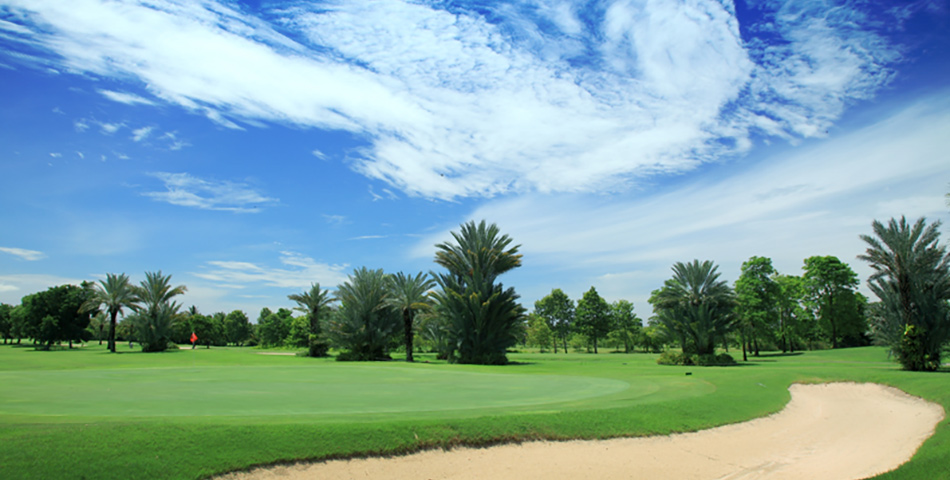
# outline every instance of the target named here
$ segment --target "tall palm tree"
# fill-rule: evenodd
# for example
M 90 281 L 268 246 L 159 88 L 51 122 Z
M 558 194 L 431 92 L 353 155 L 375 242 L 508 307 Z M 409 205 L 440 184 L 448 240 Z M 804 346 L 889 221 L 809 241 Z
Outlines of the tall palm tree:
M 918 335 L 919 345 L 913 346 L 900 344 L 892 345 L 905 367 L 914 370 L 931 370 L 939 368 L 941 348 L 950 338 L 950 319 L 947 302 L 950 297 L 950 258 L 945 248 L 938 245 L 940 221 L 927 225 L 925 218 L 920 218 L 911 226 L 903 216 L 899 221 L 892 218 L 886 226 L 876 220 L 871 224 L 875 237 L 863 234 L 860 238 L 869 244 L 866 253 L 857 257 L 868 262 L 875 272 L 868 278 L 869 287 L 882 301 L 884 308 L 883 315 L 894 317 L 891 322 L 901 325 L 914 335 L 904 335 L 900 338 Z
M 322 356 L 326 356 L 327 352 L 326 343 L 320 340 L 321 331 L 319 321 L 320 310 L 337 300 L 330 295 L 329 290 L 321 290 L 320 283 L 313 283 L 309 291 L 304 292 L 300 294 L 294 294 L 288 295 L 288 299 L 295 301 L 298 305 L 297 310 L 305 312 L 309 315 L 309 321 L 308 354 L 313 357 Z
M 414 276 L 404 274 L 400 272 L 390 277 L 390 295 L 387 300 L 389 306 L 401 312 L 403 320 L 407 362 L 413 362 L 413 339 L 414 333 L 413 322 L 417 311 L 428 308 L 430 303 L 427 292 L 435 286 L 435 282 L 426 274 L 421 272 Z
M 353 271 L 346 282 L 337 287 L 336 297 L 341 303 L 341 307 L 330 323 L 329 333 L 332 339 L 346 350 L 337 358 L 341 360 L 390 360 L 389 350 L 398 336 L 401 324 L 398 312 L 388 306 L 389 284 L 388 276 L 380 269 L 372 270 L 362 267 Z
M 520 266 L 522 256 L 517 253 L 520 246 L 511 246 L 512 238 L 502 234 L 495 224 L 487 225 L 484 220 L 477 224 L 470 222 L 462 225 L 459 233 L 452 232 L 455 243 L 441 243 L 436 245 L 435 262 L 449 270 L 448 274 L 433 274 L 442 290 L 433 294 L 438 304 L 440 313 L 445 316 L 458 355 L 450 358 L 461 363 L 502 364 L 507 362 L 506 349 L 516 343 L 518 328 L 526 310 L 516 301 L 519 297 L 512 288 L 504 289 L 501 284 L 495 282 L 498 276 Z
M 108 341 L 108 349 L 115 354 L 116 349 L 115 340 L 117 317 L 126 307 L 135 311 L 138 307 L 138 299 L 135 288 L 130 282 L 126 274 L 117 274 L 108 273 L 105 280 L 100 280 L 94 286 L 91 296 L 83 305 L 83 311 L 93 311 L 103 307 L 107 310 L 110 318 L 110 323 Z
M 186 293 L 187 287 L 183 285 L 173 287 L 170 282 L 171 275 L 162 275 L 161 271 L 145 273 L 146 279 L 133 289 L 140 305 L 141 318 L 137 327 L 151 330 L 140 335 L 149 339 L 149 345 L 142 345 L 150 351 L 160 351 L 165 349 L 170 336 L 172 322 L 182 304 L 172 301 L 173 297 Z
M 700 262 L 695 260 L 689 263 L 676 262 L 673 267 L 674 276 L 665 282 L 664 287 L 654 293 L 650 300 L 655 309 L 664 312 L 660 317 L 671 331 L 680 336 L 686 349 L 695 349 L 695 354 L 714 354 L 716 339 L 724 336 L 731 328 L 734 300 L 732 291 L 725 281 L 719 279 L 718 267 L 711 261 Z

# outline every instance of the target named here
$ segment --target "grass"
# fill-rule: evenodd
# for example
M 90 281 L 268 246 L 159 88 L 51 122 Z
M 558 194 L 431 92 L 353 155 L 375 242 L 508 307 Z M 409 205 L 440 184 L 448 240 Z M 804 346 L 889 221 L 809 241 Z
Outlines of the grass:
M 515 365 L 500 367 L 447 365 L 427 355 L 417 355 L 418 363 L 341 363 L 328 359 L 257 355 L 261 350 L 230 348 L 188 350 L 148 355 L 120 348 L 120 354 L 109 354 L 100 346 L 40 353 L 29 348 L 0 345 L 0 478 L 199 478 L 260 464 L 372 454 L 396 454 L 426 448 L 478 445 L 543 438 L 560 439 L 660 434 L 698 429 L 745 420 L 780 410 L 789 398 L 787 387 L 794 382 L 856 381 L 887 384 L 950 408 L 950 376 L 947 371 L 928 374 L 900 371 L 881 348 L 812 352 L 794 356 L 766 355 L 741 366 L 722 368 L 656 366 L 654 354 L 512 354 Z M 950 464 L 950 421 L 945 419 L 909 464 L 879 478 L 939 479 Z

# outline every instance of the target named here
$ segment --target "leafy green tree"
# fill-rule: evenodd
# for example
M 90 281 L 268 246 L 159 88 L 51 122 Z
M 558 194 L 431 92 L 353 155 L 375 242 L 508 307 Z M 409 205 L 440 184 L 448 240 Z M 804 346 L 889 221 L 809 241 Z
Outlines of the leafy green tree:
M 849 316 L 853 313 L 853 308 L 847 308 L 849 303 L 854 306 L 853 301 L 854 289 L 858 284 L 857 275 L 849 266 L 833 256 L 812 256 L 804 260 L 803 288 L 806 294 L 806 300 L 819 322 L 824 328 L 832 343 L 832 348 L 837 348 L 841 337 L 838 330 L 840 324 L 844 317 Z
M 215 331 L 212 317 L 195 312 L 189 314 L 187 319 L 189 342 L 190 344 L 190 334 L 194 333 L 197 339 L 193 347 L 204 344 L 208 349 L 213 343 Z
M 228 342 L 233 343 L 237 346 L 239 346 L 246 342 L 250 336 L 251 327 L 250 322 L 246 314 L 240 310 L 235 310 L 226 315 L 225 322 L 226 337 Z
M 295 301 L 298 305 L 297 309 L 307 314 L 309 322 L 309 328 L 307 344 L 308 348 L 308 355 L 312 357 L 322 357 L 327 356 L 328 346 L 327 342 L 323 339 L 320 324 L 320 311 L 336 300 L 331 296 L 327 290 L 322 290 L 319 283 L 312 284 L 310 290 L 300 294 L 294 294 L 288 295 L 289 299 Z
M 950 257 L 943 246 L 939 246 L 939 221 L 927 225 L 926 218 L 920 218 L 912 226 L 902 216 L 899 222 L 892 218 L 886 226 L 877 220 L 871 224 L 875 236 L 865 235 L 860 237 L 869 245 L 865 254 L 857 257 L 868 262 L 874 271 L 868 280 L 869 287 L 881 301 L 878 317 L 878 330 L 900 330 L 900 336 L 891 331 L 887 336 L 892 348 L 905 370 L 932 371 L 939 368 L 941 361 L 941 351 L 950 339 Z
M 40 348 L 48 351 L 55 342 L 68 341 L 71 349 L 73 341 L 82 341 L 86 339 L 85 334 L 90 321 L 89 312 L 82 308 L 90 295 L 91 289 L 72 285 L 64 285 L 51 287 L 45 291 L 26 296 L 22 300 L 22 304 L 25 309 L 26 316 L 25 320 L 30 325 L 29 332 Z
M 288 334 L 284 341 L 284 345 L 300 348 L 308 348 L 309 353 L 311 331 L 309 315 L 303 315 L 292 318 L 290 322 L 290 326 Z
M 167 349 L 173 334 L 173 323 L 181 305 L 172 299 L 186 292 L 188 288 L 183 285 L 171 286 L 171 275 L 163 275 L 161 271 L 145 273 L 145 279 L 134 289 L 136 301 L 140 304 L 138 321 L 134 322 L 137 337 L 145 352 L 163 351 Z
M 577 303 L 576 318 L 577 330 L 587 336 L 593 345 L 594 353 L 598 353 L 598 340 L 604 337 L 610 332 L 612 325 L 612 319 L 610 306 L 597 292 L 593 285 L 582 297 Z
M 0 335 L 3 339 L 5 345 L 9 340 L 13 338 L 12 334 L 13 332 L 13 306 L 4 303 L 0 303 Z
M 629 353 L 633 351 L 634 346 L 639 338 L 642 327 L 642 322 L 633 311 L 634 307 L 632 303 L 626 300 L 621 299 L 611 304 L 610 307 L 614 331 L 624 346 L 624 352 Z
M 776 273 L 770 258 L 754 256 L 742 264 L 740 276 L 735 284 L 736 304 L 736 315 L 739 326 L 744 361 L 747 361 L 747 352 L 750 346 L 755 356 L 759 356 L 759 338 L 767 333 L 777 321 L 777 311 L 776 306 L 780 292 L 780 288 L 773 278 Z
M 93 292 L 86 304 L 82 305 L 85 311 L 91 312 L 104 308 L 108 313 L 110 320 L 108 349 L 115 354 L 116 348 L 116 328 L 118 315 L 123 313 L 123 309 L 128 308 L 134 311 L 139 307 L 135 287 L 131 284 L 128 276 L 124 273 L 120 274 L 107 273 L 106 279 L 94 284 Z
M 211 345 L 218 346 L 226 346 L 228 342 L 227 337 L 227 314 L 224 312 L 216 312 L 211 315 L 212 330 L 210 338 Z
M 102 340 L 106 338 L 105 327 L 109 324 L 109 320 L 105 312 L 98 311 L 91 319 L 89 327 L 88 327 L 90 335 L 98 341 L 100 346 L 102 344 Z
M 281 307 L 277 312 L 272 312 L 266 308 L 262 310 L 261 314 L 267 313 L 267 316 L 261 322 L 259 319 L 259 334 L 262 347 L 273 347 L 283 345 L 289 334 L 292 323 L 292 311 Z
M 430 350 L 436 352 L 438 360 L 447 360 L 453 351 L 450 334 L 447 321 L 436 311 L 431 310 L 420 312 L 417 316 L 419 327 L 420 337 L 430 349 Z
M 553 344 L 557 346 L 557 340 L 554 338 L 553 333 L 544 318 L 535 313 L 528 314 L 527 336 L 526 340 L 529 345 L 535 346 L 541 349 L 542 353 Z
M 679 338 L 684 353 L 703 355 L 714 355 L 717 340 L 723 339 L 732 327 L 733 308 L 735 302 L 733 293 L 725 281 L 719 279 L 718 267 L 711 261 L 700 262 L 695 260 L 689 263 L 677 262 L 672 268 L 674 276 L 665 282 L 662 288 L 653 292 L 649 301 L 653 306 L 656 313 L 656 319 L 672 334 Z
M 390 277 L 390 294 L 387 300 L 387 304 L 401 313 L 403 321 L 404 337 L 406 352 L 406 362 L 414 362 L 413 353 L 414 321 L 417 311 L 429 309 L 431 302 L 428 292 L 437 284 L 426 274 L 420 271 L 416 276 L 407 275 L 400 272 Z
M 801 329 L 802 319 L 805 315 L 803 304 L 804 291 L 801 278 L 797 276 L 785 275 L 774 275 L 773 279 L 778 287 L 778 294 L 776 298 L 776 310 L 778 321 L 778 338 L 783 352 L 795 352 L 795 346 L 802 334 Z
M 345 283 L 337 287 L 337 298 L 341 304 L 336 316 L 330 323 L 330 338 L 344 350 L 336 359 L 341 360 L 373 361 L 390 359 L 389 351 L 396 343 L 402 324 L 401 314 L 389 306 L 390 284 L 389 277 L 380 269 L 372 270 L 362 267 L 353 272 Z
M 513 288 L 506 288 L 496 281 L 499 276 L 521 265 L 521 255 L 517 253 L 519 246 L 512 246 L 512 238 L 502 234 L 495 224 L 488 225 L 484 220 L 477 224 L 471 222 L 461 225 L 459 233 L 451 232 L 455 242 L 436 244 L 435 262 L 446 269 L 447 273 L 433 274 L 442 290 L 433 294 L 441 314 L 448 321 L 448 328 L 455 350 L 450 360 L 460 363 L 479 364 L 507 364 L 506 350 L 517 343 L 526 310 L 516 301 L 519 297 Z
M 564 354 L 568 352 L 567 343 L 571 333 L 573 332 L 575 317 L 575 306 L 573 301 L 559 288 L 554 288 L 550 294 L 535 302 L 535 313 L 544 318 L 549 327 L 557 338 L 562 341 Z M 554 345 L 555 353 L 557 353 L 557 342 L 555 341 Z

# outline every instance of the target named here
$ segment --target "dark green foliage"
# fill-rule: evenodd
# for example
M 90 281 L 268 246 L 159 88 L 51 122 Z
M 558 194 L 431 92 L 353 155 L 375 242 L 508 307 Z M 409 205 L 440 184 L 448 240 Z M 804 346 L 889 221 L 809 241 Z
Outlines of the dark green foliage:
M 575 322 L 577 331 L 587 336 L 593 345 L 594 354 L 598 353 L 598 340 L 606 335 L 610 332 L 612 325 L 612 318 L 610 306 L 597 292 L 593 285 L 577 303 Z
M 45 291 L 26 296 L 22 299 L 23 330 L 37 342 L 39 348 L 47 350 L 55 343 L 66 341 L 72 346 L 72 342 L 85 340 L 88 336 L 86 329 L 90 322 L 90 315 L 87 309 L 82 308 L 92 294 L 91 288 L 85 283 L 83 288 L 72 285 L 63 285 L 49 288 Z
M 134 289 L 136 300 L 138 304 L 136 318 L 132 323 L 136 330 L 134 334 L 145 352 L 158 352 L 166 350 L 172 342 L 174 334 L 173 323 L 180 307 L 179 303 L 171 299 L 188 291 L 184 285 L 172 286 L 170 282 L 171 275 L 163 275 L 161 271 L 145 273 L 146 278 Z
M 288 295 L 289 299 L 295 301 L 298 305 L 297 309 L 304 312 L 308 321 L 306 334 L 303 338 L 303 345 L 295 345 L 308 347 L 308 357 L 322 357 L 327 356 L 328 344 L 322 331 L 320 322 L 322 311 L 337 299 L 331 297 L 328 290 L 322 290 L 319 283 L 311 284 L 311 289 L 301 294 L 294 294 Z M 295 340 L 291 343 L 302 343 Z
M 401 314 L 403 321 L 403 335 L 406 353 L 406 361 L 413 362 L 413 340 L 415 332 L 414 321 L 417 312 L 427 310 L 431 305 L 431 300 L 427 292 L 435 286 L 435 282 L 426 274 L 420 271 L 416 276 L 406 275 L 400 272 L 390 277 L 390 294 L 386 303 Z
M 774 279 L 779 289 L 776 305 L 776 310 L 778 323 L 776 333 L 780 347 L 783 353 L 789 351 L 794 352 L 803 334 L 803 319 L 806 315 L 803 305 L 804 291 L 800 277 L 788 275 L 774 275 Z
M 716 346 L 732 328 L 734 299 L 732 291 L 724 281 L 719 280 L 718 267 L 710 261 L 699 262 L 695 260 L 690 263 L 677 262 L 673 267 L 674 275 L 672 279 L 666 281 L 661 289 L 653 292 L 649 301 L 654 307 L 656 318 L 670 334 L 678 338 L 684 352 L 700 354 L 713 354 Z
M 535 302 L 535 313 L 543 318 L 547 323 L 549 327 L 556 337 L 554 344 L 555 352 L 557 354 L 557 340 L 559 339 L 563 345 L 563 353 L 567 353 L 567 345 L 568 339 L 573 331 L 575 316 L 575 306 L 573 301 L 559 288 L 554 288 L 550 294 Z
M 246 314 L 240 310 L 234 310 L 227 315 L 225 319 L 225 332 L 227 341 L 238 346 L 242 345 L 250 336 L 251 327 L 250 322 Z
M 899 221 L 891 219 L 886 226 L 875 220 L 872 225 L 875 236 L 860 236 L 869 246 L 861 259 L 869 262 L 874 271 L 867 284 L 882 302 L 873 310 L 874 332 L 877 339 L 888 343 L 906 369 L 931 371 L 939 367 L 941 351 L 950 339 L 950 257 L 939 243 L 939 221 L 928 226 L 922 217 L 911 226 L 903 216 Z
M 265 348 L 279 346 L 283 345 L 285 340 L 288 336 L 290 331 L 292 319 L 292 311 L 281 307 L 276 313 L 265 307 L 261 312 L 258 322 L 258 334 L 261 346 Z
M 506 235 L 502 235 L 495 224 L 487 225 L 484 220 L 477 225 L 472 221 L 462 225 L 459 233 L 451 232 L 456 243 L 441 243 L 436 246 L 435 262 L 449 271 L 447 273 L 433 274 L 442 290 L 433 294 L 437 302 L 439 314 L 445 319 L 453 350 L 451 360 L 460 363 L 489 364 L 507 364 L 506 350 L 515 345 L 521 332 L 525 309 L 516 301 L 519 297 L 512 288 L 505 289 L 501 283 L 495 283 L 499 276 L 521 265 L 521 255 L 517 253 L 519 246 L 511 246 L 512 240 Z
M 778 298 L 781 292 L 780 285 L 772 278 L 776 273 L 769 258 L 754 256 L 742 264 L 740 276 L 735 284 L 736 302 L 736 317 L 739 329 L 743 353 L 743 360 L 747 360 L 747 351 L 751 349 L 756 357 L 760 354 L 760 339 L 771 337 L 778 322 L 777 313 Z
M 736 365 L 735 359 L 730 355 L 726 353 L 714 354 L 702 354 L 686 353 L 671 351 L 666 351 L 661 354 L 657 360 L 657 364 L 665 365 L 702 366 L 725 366 Z
M 0 335 L 3 339 L 3 343 L 6 344 L 8 340 L 13 338 L 13 306 L 1 303 L 0 304 Z
M 806 301 L 827 337 L 831 342 L 833 348 L 837 348 L 843 336 L 843 332 L 838 332 L 843 322 L 853 321 L 858 303 L 853 301 L 854 289 L 858 284 L 857 275 L 849 266 L 833 256 L 812 256 L 804 260 L 803 285 Z
M 642 329 L 642 322 L 633 311 L 634 307 L 632 303 L 626 300 L 618 300 L 610 305 L 611 312 L 611 316 L 613 320 L 613 335 L 618 338 L 623 344 L 625 353 L 629 353 L 633 351 L 635 345 L 640 337 Z
M 389 286 L 389 278 L 381 269 L 373 270 L 362 267 L 353 272 L 347 282 L 337 287 L 337 298 L 342 305 L 330 322 L 329 332 L 331 340 L 345 351 L 336 359 L 365 361 L 390 360 L 389 351 L 396 343 L 402 327 L 401 313 L 388 306 Z
M 110 351 L 115 352 L 117 317 L 123 313 L 123 309 L 128 308 L 135 311 L 138 307 L 138 300 L 135 287 L 130 283 L 129 278 L 126 274 L 116 274 L 108 273 L 105 280 L 101 280 L 91 287 L 91 294 L 82 308 L 89 313 L 102 309 L 107 311 L 110 319 L 108 347 Z

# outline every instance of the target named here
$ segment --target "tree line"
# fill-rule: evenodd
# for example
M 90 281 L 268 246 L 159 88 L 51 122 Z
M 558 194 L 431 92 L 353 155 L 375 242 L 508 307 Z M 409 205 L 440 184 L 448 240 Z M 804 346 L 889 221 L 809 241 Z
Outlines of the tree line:
M 331 347 L 339 349 L 338 360 L 382 360 L 401 347 L 411 362 L 417 340 L 443 358 L 457 363 L 506 364 L 508 350 L 520 343 L 567 353 L 569 346 L 597 353 L 604 344 L 631 353 L 636 347 L 655 352 L 673 344 L 679 351 L 660 358 L 674 363 L 720 364 L 733 362 L 729 348 L 740 349 L 744 360 L 765 350 L 793 351 L 866 345 L 872 342 L 890 346 L 905 369 L 934 370 L 940 367 L 941 352 L 950 339 L 950 257 L 939 243 L 938 222 L 928 225 L 923 218 L 911 225 L 904 219 L 872 223 L 873 235 L 861 236 L 869 248 L 859 259 L 869 262 L 874 272 L 867 283 L 879 300 L 872 303 L 857 290 L 858 277 L 848 264 L 831 255 L 805 258 L 800 276 L 778 273 L 769 258 L 754 256 L 744 262 L 734 287 L 721 279 L 717 264 L 709 260 L 674 263 L 672 276 L 648 298 L 654 313 L 645 327 L 627 300 L 607 303 L 592 286 L 576 303 L 558 288 L 536 302 L 530 315 L 520 303 L 514 288 L 504 286 L 498 278 L 522 264 L 519 247 L 494 224 L 467 222 L 447 242 L 436 245 L 435 262 L 443 271 L 388 274 L 381 269 L 357 268 L 332 294 L 316 283 L 302 293 L 287 296 L 304 315 L 295 317 L 290 309 L 262 309 L 254 325 L 242 311 L 202 316 L 194 306 L 184 313 L 175 298 L 186 291 L 186 286 L 171 286 L 170 275 L 150 271 L 139 285 L 132 285 L 126 275 L 110 274 L 95 284 L 65 285 L 24 297 L 19 306 L 0 305 L 0 334 L 5 339 L 32 338 L 41 349 L 58 342 L 86 340 L 108 327 L 108 348 L 115 352 L 117 317 L 125 311 L 123 335 L 134 336 L 145 351 L 160 351 L 197 335 L 200 345 L 241 344 L 305 348 L 309 356 L 326 356 Z

